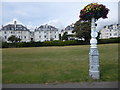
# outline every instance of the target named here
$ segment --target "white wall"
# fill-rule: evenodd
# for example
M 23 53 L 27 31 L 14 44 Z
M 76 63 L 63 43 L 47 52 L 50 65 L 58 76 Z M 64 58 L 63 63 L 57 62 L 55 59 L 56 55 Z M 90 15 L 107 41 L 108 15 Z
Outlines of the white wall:
M 36 42 L 41 41 L 41 42 L 46 41 L 50 41 L 51 39 L 55 40 L 59 40 L 59 32 L 57 31 L 51 30 L 53 31 L 47 30 L 42 30 L 40 31 L 35 31 L 34 34 L 34 39 Z
M 114 24 L 113 29 L 108 29 L 108 27 L 104 28 L 100 31 L 101 33 L 100 38 L 103 39 L 111 38 L 120 37 L 120 29 L 117 29 L 117 26 L 115 25 Z
M 30 42 L 30 32 L 28 31 L 22 31 L 18 30 L 20 31 L 16 30 L 18 31 L 8 30 L 0 30 L 0 35 L 6 42 L 10 42 L 8 40 L 9 37 L 13 35 L 21 39 L 21 42 Z

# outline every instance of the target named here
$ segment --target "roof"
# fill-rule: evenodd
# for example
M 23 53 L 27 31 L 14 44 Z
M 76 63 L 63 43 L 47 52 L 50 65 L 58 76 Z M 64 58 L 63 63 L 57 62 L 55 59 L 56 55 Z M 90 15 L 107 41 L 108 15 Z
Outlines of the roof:
M 73 30 L 74 29 L 74 25 L 73 24 L 68 26 L 64 29 L 67 30 Z
M 39 31 L 44 30 L 42 31 L 46 30 L 44 31 L 49 30 L 57 30 L 55 31 L 59 30 L 53 26 L 49 25 L 45 24 L 47 25 L 42 25 L 39 27 L 35 29 L 35 31 Z
M 16 20 L 15 22 L 14 20 L 14 24 L 8 24 L 4 26 L 2 26 L 1 30 L 16 30 L 29 31 L 29 29 L 21 24 L 17 24 Z
M 120 24 L 110 24 L 112 25 L 108 25 L 104 26 L 104 28 L 108 27 L 108 29 L 113 29 L 113 26 L 117 26 L 117 29 L 120 29 Z

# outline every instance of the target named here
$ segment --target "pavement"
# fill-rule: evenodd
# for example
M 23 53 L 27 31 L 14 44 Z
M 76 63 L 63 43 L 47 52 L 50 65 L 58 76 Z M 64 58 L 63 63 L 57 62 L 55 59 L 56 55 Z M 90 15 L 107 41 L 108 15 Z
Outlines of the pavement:
M 54 83 L 52 84 L 53 83 L 49 84 L 4 84 L 3 83 L 2 88 L 118 88 L 118 82 L 82 82 L 78 83 L 60 83 L 56 84 Z

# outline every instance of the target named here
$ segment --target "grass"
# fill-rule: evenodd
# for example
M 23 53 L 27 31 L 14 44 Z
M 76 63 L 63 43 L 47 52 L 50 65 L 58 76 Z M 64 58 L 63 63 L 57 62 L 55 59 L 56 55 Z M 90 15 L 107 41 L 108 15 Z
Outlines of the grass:
M 89 65 L 89 45 L 82 45 L 80 46 L 74 46 L 54 47 L 41 47 L 21 48 L 11 48 L 3 49 L 3 60 L 2 66 L 3 70 L 3 74 L 2 80 L 3 78 L 3 83 L 54 83 L 73 82 L 89 81 L 93 81 L 95 80 L 91 80 L 88 75 Z M 98 46 L 100 55 L 100 69 L 101 79 L 97 81 L 118 81 L 118 44 L 103 44 L 105 45 L 100 45 Z

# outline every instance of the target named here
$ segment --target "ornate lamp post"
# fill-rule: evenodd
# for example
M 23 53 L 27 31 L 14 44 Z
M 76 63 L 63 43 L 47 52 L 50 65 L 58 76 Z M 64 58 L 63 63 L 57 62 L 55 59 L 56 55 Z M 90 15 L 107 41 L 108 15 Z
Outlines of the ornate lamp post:
M 88 61 L 90 62 L 89 65 L 89 76 L 93 79 L 100 79 L 99 63 L 99 55 L 97 45 L 97 41 L 96 37 L 98 36 L 98 31 L 97 33 L 96 28 L 95 21 L 100 18 L 107 18 L 107 16 L 109 9 L 104 6 L 105 5 L 94 3 L 90 3 L 92 4 L 87 4 L 89 5 L 85 6 L 85 8 L 80 11 L 80 20 L 83 21 L 91 21 L 91 37 L 90 44 L 91 44 L 89 56 L 90 60 Z
M 96 37 L 98 36 L 98 32 L 96 30 L 95 22 L 95 18 L 92 18 L 91 27 L 91 36 L 90 45 L 91 43 L 90 51 L 89 56 L 90 54 L 89 58 L 90 57 L 89 72 L 89 76 L 93 78 L 94 79 L 99 79 L 100 78 L 99 65 L 99 57 L 98 59 L 99 55 L 97 45 L 97 41 Z

